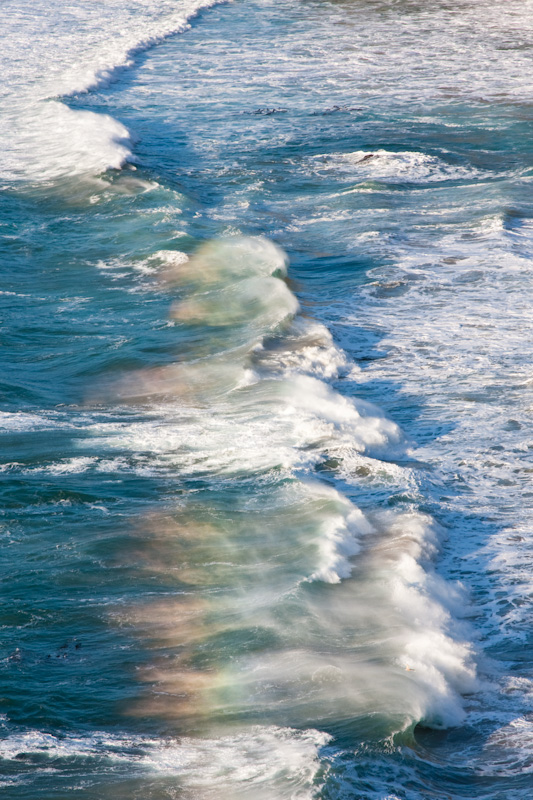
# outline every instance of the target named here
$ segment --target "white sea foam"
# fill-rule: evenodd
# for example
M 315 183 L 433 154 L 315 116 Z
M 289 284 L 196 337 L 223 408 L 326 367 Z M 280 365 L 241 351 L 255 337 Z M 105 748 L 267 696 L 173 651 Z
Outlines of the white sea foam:
M 438 157 L 419 152 L 404 151 L 396 152 L 382 149 L 318 155 L 309 160 L 309 169 L 319 174 L 333 174 L 352 181 L 366 181 L 423 183 L 450 180 L 461 180 L 478 178 L 483 174 L 476 170 L 448 164 Z
M 285 390 L 286 402 L 285 415 L 293 415 L 297 431 L 304 436 L 306 427 L 322 423 L 321 437 L 331 438 L 332 442 L 341 444 L 349 442 L 359 452 L 369 454 L 375 457 L 393 456 L 405 451 L 406 443 L 405 438 L 397 425 L 386 417 L 376 406 L 358 399 L 349 399 L 332 390 L 326 383 L 307 376 L 296 376 L 287 381 Z
M 525 545 L 531 525 L 527 492 L 531 467 L 529 425 L 531 367 L 523 344 L 533 335 L 528 298 L 531 292 L 530 261 L 531 238 L 526 225 L 521 236 L 516 238 L 501 214 L 485 213 L 444 228 L 439 240 L 432 239 L 430 260 L 425 236 L 419 231 L 407 248 L 395 245 L 395 267 L 375 270 L 372 283 L 363 291 L 365 300 L 350 318 L 359 325 L 367 323 L 379 329 L 387 359 L 370 364 L 361 379 L 397 381 L 403 385 L 402 394 L 415 393 L 423 398 L 425 420 L 435 438 L 420 451 L 421 458 L 435 464 L 455 498 L 450 499 L 461 535 L 456 539 L 456 553 L 449 560 L 461 560 L 461 553 L 475 553 L 475 571 L 469 577 L 482 601 L 485 633 L 498 639 L 511 635 L 514 639 L 528 637 L 529 605 L 522 602 L 531 590 L 531 555 Z M 494 521 L 489 537 L 485 531 L 481 550 L 476 542 L 476 526 L 471 520 L 473 512 L 480 520 L 488 516 Z M 386 292 L 393 283 L 403 286 L 401 298 Z
M 265 380 L 235 364 L 199 364 L 170 367 L 131 375 L 115 388 L 120 396 L 134 398 L 158 395 L 177 398 L 180 402 L 154 406 L 158 420 L 126 423 L 96 423 L 89 428 L 95 436 L 90 441 L 90 447 L 124 448 L 143 455 L 150 452 L 155 463 L 162 467 L 178 467 L 186 472 L 213 471 L 220 474 L 261 470 L 278 466 L 291 470 L 315 464 L 321 460 L 325 451 L 331 455 L 355 452 L 379 458 L 404 454 L 406 444 L 399 428 L 375 407 L 361 401 L 347 399 L 316 378 L 295 375 L 277 380 Z
M 85 472 L 96 464 L 97 458 L 93 456 L 88 457 L 84 456 L 80 456 L 63 460 L 43 467 L 35 467 L 26 471 L 32 473 L 41 472 L 53 475 L 58 475 L 79 474 Z
M 51 759 L 62 758 L 73 758 L 81 756 L 102 756 L 114 760 L 131 760 L 131 756 L 120 751 L 144 741 L 139 737 L 126 740 L 120 737 L 98 732 L 87 737 L 79 736 L 73 736 L 57 737 L 52 734 L 39 731 L 26 731 L 5 736 L 0 743 L 0 758 L 7 760 L 14 760 L 23 753 L 41 755 Z
M 149 259 L 149 261 L 153 261 L 161 263 L 172 268 L 181 266 L 182 264 L 186 264 L 189 260 L 189 256 L 184 252 L 177 250 L 161 250 L 154 253 Z
M 407 671 L 415 673 L 414 680 L 427 689 L 428 703 L 425 719 L 438 719 L 443 726 L 455 725 L 464 718 L 460 695 L 473 692 L 480 687 L 476 675 L 474 648 L 469 640 L 469 629 L 459 621 L 467 605 L 463 586 L 445 581 L 434 572 L 431 562 L 435 555 L 438 540 L 433 520 L 422 514 L 415 512 L 383 516 L 381 522 L 388 525 L 388 538 L 395 552 L 392 568 L 392 575 L 390 580 L 391 602 L 407 626 L 407 633 L 400 662 Z
M 485 746 L 485 750 L 490 759 L 487 763 L 483 763 L 480 768 L 481 773 L 486 776 L 498 776 L 527 775 L 533 773 L 533 721 L 526 715 L 517 717 L 498 729 L 490 735 Z
M 316 778 L 319 766 L 318 751 L 331 740 L 328 735 L 312 729 L 300 730 L 270 726 L 255 726 L 245 731 L 215 738 L 154 739 L 137 735 L 123 736 L 100 732 L 85 736 L 56 736 L 38 731 L 15 733 L 5 736 L 0 743 L 0 759 L 15 760 L 22 754 L 41 757 L 43 770 L 48 760 L 57 768 L 62 762 L 83 760 L 88 771 L 106 762 L 118 773 L 123 769 L 133 770 L 136 775 L 163 775 L 175 777 L 182 793 L 187 797 L 197 796 L 199 790 L 203 797 L 233 798 L 238 791 L 239 796 L 276 800 L 280 797 L 308 800 L 315 796 Z
M 73 111 L 54 98 L 84 91 L 111 78 L 117 68 L 130 65 L 135 52 L 171 34 L 186 30 L 189 19 L 200 9 L 213 5 L 216 0 L 101 0 L 89 3 L 75 2 L 66 5 L 60 0 L 51 0 L 40 7 L 26 0 L 6 0 L 0 11 L 0 22 L 4 35 L 1 61 L 4 89 L 0 96 L 2 123 L 0 130 L 0 176 L 5 180 L 28 179 L 39 181 L 70 175 L 95 174 L 109 168 L 118 168 L 132 155 L 129 134 L 125 127 L 108 116 L 85 111 Z
M 7 431 L 20 432 L 34 430 L 43 430 L 56 427 L 61 424 L 57 421 L 51 418 L 34 414 L 19 412 L 6 412 L 0 411 L 0 429 Z
M 352 506 L 346 515 L 331 518 L 323 525 L 319 535 L 318 543 L 320 566 L 311 576 L 311 580 L 317 580 L 329 583 L 339 583 L 342 579 L 350 577 L 352 570 L 351 558 L 360 552 L 361 546 L 359 542 L 359 537 L 373 531 L 372 527 L 360 510 Z
M 18 159 L 18 165 L 14 167 L 12 175 L 16 174 L 19 168 L 22 176 L 36 180 L 50 179 L 59 176 L 70 176 L 82 174 L 95 174 L 107 169 L 118 168 L 131 156 L 130 134 L 123 125 L 109 116 L 88 111 L 74 111 L 58 101 L 50 101 L 41 105 L 36 113 L 30 114 L 25 120 L 22 114 L 18 119 L 18 124 L 25 126 L 11 156 Z
M 276 373 L 293 374 L 305 374 L 327 380 L 336 378 L 341 374 L 348 374 L 352 377 L 357 376 L 359 369 L 334 342 L 331 334 L 325 326 L 315 320 L 297 316 L 289 327 L 284 330 L 282 339 L 259 344 L 254 350 L 254 359 L 261 369 Z

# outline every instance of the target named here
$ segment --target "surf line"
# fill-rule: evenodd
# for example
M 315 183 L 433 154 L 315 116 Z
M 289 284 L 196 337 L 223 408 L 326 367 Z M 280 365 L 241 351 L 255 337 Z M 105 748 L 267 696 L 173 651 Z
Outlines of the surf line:
M 210 488 L 192 492 L 173 509 L 157 511 L 136 523 L 137 558 L 142 571 L 158 576 L 167 591 L 164 597 L 141 601 L 125 613 L 151 653 L 141 676 L 148 688 L 131 713 L 165 717 L 182 732 L 207 735 L 225 725 L 247 727 L 251 724 L 318 728 L 327 732 L 356 719 L 363 728 L 369 719 L 378 719 L 384 738 L 422 723 L 439 729 L 459 724 L 464 717 L 461 695 L 477 690 L 475 652 L 458 611 L 466 604 L 461 587 L 444 581 L 433 568 L 439 545 L 439 527 L 413 503 L 399 510 L 370 507 L 363 512 L 338 488 L 342 483 L 360 489 L 361 466 L 372 480 L 394 489 L 398 482 L 416 478 L 393 460 L 409 449 L 401 430 L 376 407 L 335 391 L 327 382 L 342 373 L 357 381 L 357 368 L 346 359 L 325 327 L 300 313 L 298 301 L 286 284 L 288 258 L 275 244 L 261 237 L 234 237 L 204 244 L 191 259 L 174 250 L 156 253 L 162 283 L 171 291 L 179 285 L 182 298 L 171 305 L 170 315 L 178 327 L 196 330 L 210 351 L 159 369 L 139 371 L 124 377 L 114 389 L 121 401 L 162 403 L 186 445 L 175 458 L 183 478 L 202 479 Z M 232 503 L 224 497 L 230 484 Z

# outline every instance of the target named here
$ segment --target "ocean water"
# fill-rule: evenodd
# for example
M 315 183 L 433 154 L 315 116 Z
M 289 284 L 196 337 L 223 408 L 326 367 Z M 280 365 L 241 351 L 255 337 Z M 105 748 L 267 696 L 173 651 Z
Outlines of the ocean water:
M 476 0 L 106 0 L 5 0 L 0 11 L 3 35 L 0 146 L 1 301 L 1 501 L 0 786 L 8 800 L 219 800 L 500 800 L 533 798 L 532 460 L 533 149 L 531 145 L 533 2 Z

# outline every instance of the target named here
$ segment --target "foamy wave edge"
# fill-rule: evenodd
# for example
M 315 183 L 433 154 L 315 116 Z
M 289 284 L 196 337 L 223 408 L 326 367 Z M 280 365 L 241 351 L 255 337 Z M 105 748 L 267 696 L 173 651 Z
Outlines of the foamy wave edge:
M 132 67 L 136 56 L 170 37 L 185 32 L 190 26 L 190 21 L 202 11 L 229 0 L 192 0 L 183 7 L 152 23 L 146 19 L 148 29 L 160 27 L 135 41 L 127 41 L 124 47 L 116 50 L 111 61 L 107 52 L 102 56 L 96 55 L 96 65 L 68 69 L 57 87 L 57 91 L 21 101 L 6 113 L 4 142 L 0 142 L 4 160 L 0 167 L 0 178 L 9 183 L 30 180 L 33 184 L 86 175 L 91 178 L 111 169 L 121 169 L 127 162 L 135 162 L 132 147 L 132 138 L 128 129 L 112 116 L 91 111 L 72 109 L 64 101 L 103 86 L 115 79 L 120 71 Z

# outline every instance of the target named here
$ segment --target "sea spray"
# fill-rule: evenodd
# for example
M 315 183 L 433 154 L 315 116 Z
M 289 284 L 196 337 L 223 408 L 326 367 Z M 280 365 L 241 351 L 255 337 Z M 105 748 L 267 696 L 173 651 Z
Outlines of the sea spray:
M 242 727 L 244 720 L 324 728 L 380 715 L 384 733 L 421 722 L 437 728 L 457 724 L 464 718 L 459 694 L 476 690 L 474 655 L 467 628 L 455 622 L 451 608 L 459 590 L 437 578 L 431 565 L 438 543 L 433 520 L 417 512 L 373 513 L 370 519 L 338 490 L 310 478 L 319 462 L 347 444 L 373 459 L 403 451 L 408 445 L 397 426 L 372 404 L 343 397 L 312 374 L 307 357 L 303 374 L 298 370 L 311 330 L 315 349 L 331 350 L 331 339 L 315 327 L 287 320 L 287 312 L 297 313 L 297 304 L 280 304 L 278 297 L 292 296 L 282 279 L 285 257 L 266 241 L 238 238 L 210 244 L 188 262 L 179 258 L 170 276 L 165 265 L 163 278 L 168 285 L 183 281 L 197 307 L 205 285 L 224 318 L 215 321 L 230 327 L 226 348 L 237 325 L 252 331 L 249 348 L 221 350 L 216 357 L 220 369 L 238 369 L 254 369 L 245 385 L 213 384 L 210 360 L 166 367 L 167 403 L 174 387 L 179 404 L 187 403 L 178 428 L 203 479 L 228 474 L 241 485 L 241 498 L 229 507 L 220 497 L 200 505 L 198 496 L 165 519 L 137 523 L 138 561 L 179 594 L 143 604 L 120 616 L 142 636 L 153 660 L 142 673 L 152 690 L 131 713 L 162 715 L 183 730 L 209 731 L 229 720 Z M 262 304 L 273 303 L 276 315 L 267 315 L 243 292 L 238 314 L 224 299 L 227 290 L 252 280 L 262 281 Z M 266 469 L 271 473 L 266 487 L 247 497 L 249 480 Z M 165 434 L 164 453 L 187 472 L 182 453 L 174 453 L 173 438 Z M 203 306 L 198 314 L 213 322 L 213 307 Z M 184 393 L 185 376 L 194 367 L 196 392 L 190 380 Z M 305 339 L 291 358 L 296 332 Z M 257 270 L 280 277 L 246 278 Z M 196 319 L 177 316 L 180 325 L 195 325 Z M 193 429 L 200 422 L 198 432 L 201 451 L 196 451 Z M 139 393 L 150 395 L 145 375 Z M 274 358 L 268 357 L 271 336 L 275 339 Z M 155 395 L 162 389 L 155 377 Z

